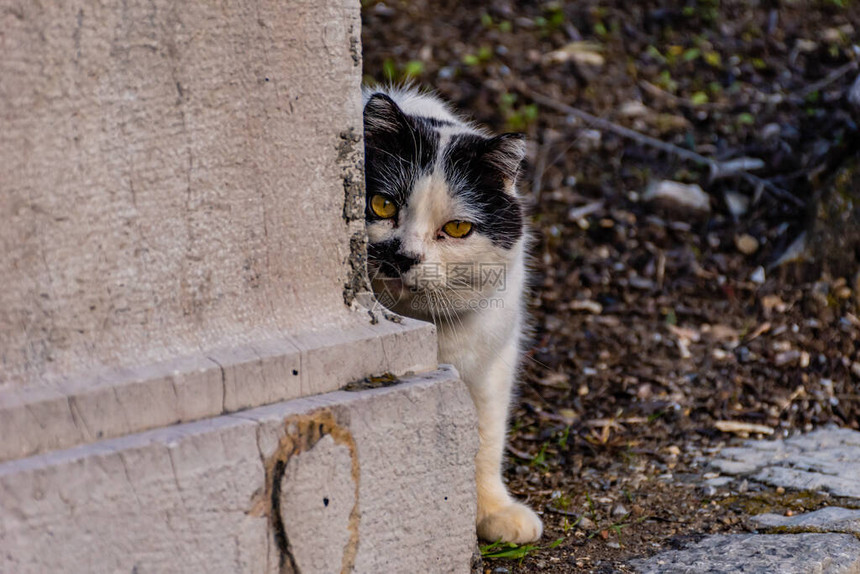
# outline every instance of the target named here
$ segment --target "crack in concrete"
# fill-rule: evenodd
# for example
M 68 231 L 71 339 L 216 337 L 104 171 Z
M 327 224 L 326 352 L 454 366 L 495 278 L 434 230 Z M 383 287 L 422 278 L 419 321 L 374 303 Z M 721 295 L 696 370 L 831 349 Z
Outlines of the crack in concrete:
M 92 431 L 87 423 L 85 418 L 81 412 L 76 399 L 74 396 L 67 396 L 67 402 L 74 425 L 80 432 L 81 430 L 86 434 L 85 439 L 91 442 L 94 438 Z M 29 405 L 27 405 L 28 411 L 32 412 Z
M 259 490 L 254 493 L 255 502 L 248 514 L 252 516 L 269 516 L 269 508 L 272 508 L 270 501 L 266 501 L 264 497 L 264 493 Z M 266 474 L 266 457 L 262 447 L 261 438 L 262 425 L 256 420 L 255 435 L 255 440 L 264 475 Z M 273 534 L 267 533 L 266 540 L 266 572 L 270 572 L 271 545 Z M 263 489 L 267 488 L 264 484 Z
M 227 392 L 226 379 L 226 372 L 224 366 L 218 361 L 212 357 L 206 357 L 220 368 L 221 380 L 222 393 L 221 402 L 221 406 L 220 410 L 221 414 L 226 414 L 226 396 Z
M 125 477 L 139 508 L 142 509 L 143 507 L 135 486 L 131 479 L 131 477 L 125 457 L 120 450 L 116 450 L 116 455 L 117 454 L 123 468 Z
M 134 428 L 130 421 L 127 410 L 121 399 L 116 386 L 111 387 L 114 398 L 122 413 L 125 424 L 125 432 L 131 432 Z
M 173 456 L 173 448 L 169 445 L 165 445 L 169 461 L 171 468 L 175 486 L 182 505 L 184 515 L 188 516 L 189 514 L 182 488 L 179 479 L 178 474 Z
M 170 382 L 175 401 L 176 413 L 176 422 L 181 422 L 183 419 L 183 417 L 179 410 L 181 407 L 182 403 L 179 397 L 178 389 L 176 383 L 175 376 L 172 375 L 168 377 Z
M 274 510 L 271 514 L 271 522 L 274 534 L 274 537 L 279 549 L 279 565 L 281 574 L 299 574 L 300 572 L 292 552 L 289 541 L 280 511 L 274 511 L 280 508 L 281 486 L 286 468 L 286 460 L 279 460 L 274 463 L 271 494 L 271 508 Z

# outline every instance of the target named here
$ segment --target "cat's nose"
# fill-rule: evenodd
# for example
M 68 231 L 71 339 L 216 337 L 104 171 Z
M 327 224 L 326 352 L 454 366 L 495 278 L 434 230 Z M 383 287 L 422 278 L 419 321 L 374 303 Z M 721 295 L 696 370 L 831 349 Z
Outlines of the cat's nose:
M 399 251 L 393 255 L 393 257 L 387 262 L 402 275 L 409 271 L 413 266 L 419 264 L 421 260 L 420 256 L 411 253 Z

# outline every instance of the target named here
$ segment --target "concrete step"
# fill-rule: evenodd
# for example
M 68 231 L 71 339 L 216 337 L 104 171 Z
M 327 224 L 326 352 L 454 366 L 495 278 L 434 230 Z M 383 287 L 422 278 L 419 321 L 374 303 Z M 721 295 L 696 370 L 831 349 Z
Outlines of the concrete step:
M 188 422 L 297 398 L 336 390 L 348 381 L 388 372 L 397 375 L 431 370 L 437 366 L 435 330 L 431 324 L 405 318 L 395 322 L 382 319 L 371 324 L 366 313 L 354 313 L 349 323 L 307 334 L 287 335 L 186 356 L 155 364 L 109 371 L 48 386 L 0 387 L 0 462 L 184 422 Z
M 431 572 L 467 572 L 475 543 L 475 512 L 474 457 L 478 443 L 472 401 L 453 368 L 441 366 L 439 370 L 411 377 L 393 386 L 352 392 L 339 391 L 103 441 L 0 464 L 0 572 L 230 572 L 336 572 L 344 569 L 366 573 L 410 571 L 417 564 Z

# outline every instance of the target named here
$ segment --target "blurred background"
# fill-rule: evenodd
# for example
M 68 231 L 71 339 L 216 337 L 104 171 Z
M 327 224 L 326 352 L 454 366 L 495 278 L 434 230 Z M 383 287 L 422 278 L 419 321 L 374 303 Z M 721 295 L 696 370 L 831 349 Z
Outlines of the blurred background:
M 849 0 L 732 2 L 450 2 L 363 2 L 364 75 L 366 83 L 409 82 L 432 89 L 491 130 L 526 132 L 530 148 L 520 185 L 534 228 L 533 340 L 527 354 L 511 436 L 507 476 L 513 491 L 544 512 L 547 532 L 541 544 L 525 549 L 485 548 L 485 557 L 507 553 L 518 560 L 485 559 L 486 571 L 618 571 L 627 557 L 643 555 L 699 533 L 743 531 L 743 516 L 756 504 L 776 512 L 815 508 L 824 502 L 815 494 L 770 498 L 754 489 L 723 497 L 693 486 L 689 477 L 701 476 L 701 458 L 744 436 L 784 436 L 831 424 L 857 429 L 860 418 L 860 273 L 860 79 L 860 2 Z

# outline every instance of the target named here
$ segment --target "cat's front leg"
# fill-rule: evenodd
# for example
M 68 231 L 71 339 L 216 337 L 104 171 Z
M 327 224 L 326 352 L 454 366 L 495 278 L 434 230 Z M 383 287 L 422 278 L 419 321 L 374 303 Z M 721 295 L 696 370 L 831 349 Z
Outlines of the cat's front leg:
M 507 491 L 502 478 L 502 462 L 506 437 L 508 415 L 519 352 L 516 341 L 512 340 L 491 362 L 483 373 L 466 379 L 476 408 L 478 416 L 480 443 L 476 461 L 476 475 L 478 502 L 477 527 L 478 535 L 485 540 L 518 543 L 535 541 L 541 537 L 543 526 L 537 514 L 525 505 L 515 501 Z

